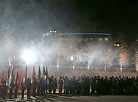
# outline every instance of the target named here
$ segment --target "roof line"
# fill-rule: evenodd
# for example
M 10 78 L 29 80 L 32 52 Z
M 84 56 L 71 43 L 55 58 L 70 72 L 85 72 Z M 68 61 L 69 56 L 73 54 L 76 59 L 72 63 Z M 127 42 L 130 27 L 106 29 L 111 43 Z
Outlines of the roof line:
M 81 34 L 79 35 L 83 34 L 96 35 L 112 35 L 108 33 L 62 33 L 60 34 L 55 34 L 58 35 L 78 35 Z

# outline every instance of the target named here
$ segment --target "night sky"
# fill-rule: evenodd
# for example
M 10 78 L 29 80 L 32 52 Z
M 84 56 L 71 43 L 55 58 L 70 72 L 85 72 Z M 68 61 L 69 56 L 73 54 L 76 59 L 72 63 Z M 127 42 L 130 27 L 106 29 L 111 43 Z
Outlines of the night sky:
M 16 37 L 26 38 L 26 36 L 31 38 L 31 37 L 35 35 L 39 36 L 38 32 L 47 32 L 50 30 L 57 30 L 57 32 L 76 32 L 74 33 L 83 32 L 92 32 L 111 33 L 114 39 L 123 40 L 127 41 L 129 43 L 136 41 L 138 38 L 138 8 L 138 4 L 137 0 L 1 0 L 0 3 L 0 27 L 1 33 L 3 29 L 2 30 L 3 25 L 8 25 L 11 27 L 9 28 L 13 30 L 13 35 Z M 29 32 L 27 33 L 24 32 Z

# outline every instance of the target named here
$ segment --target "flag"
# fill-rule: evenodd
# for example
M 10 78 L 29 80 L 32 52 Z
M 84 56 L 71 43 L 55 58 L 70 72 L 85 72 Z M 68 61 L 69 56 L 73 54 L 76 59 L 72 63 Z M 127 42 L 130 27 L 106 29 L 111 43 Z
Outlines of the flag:
M 45 66 L 43 66 L 43 80 L 46 80 L 46 77 L 45 72 L 46 74 L 45 70 Z
M 19 87 L 21 86 L 20 77 L 19 66 L 18 64 L 17 69 L 15 81 L 14 87 L 16 88 L 18 84 L 18 88 Z
M 41 78 L 41 73 L 40 64 L 39 67 L 38 76 L 38 80 L 42 79 Z
M 46 72 L 45 72 L 47 77 L 48 77 L 48 73 L 47 66 L 46 67 Z
M 6 85 L 7 87 L 9 85 L 9 81 L 10 73 L 11 65 L 9 65 L 8 72 L 7 72 Z
M 48 73 L 47 66 L 46 67 L 46 74 L 45 72 L 46 78 L 46 82 L 45 80 L 47 86 L 49 83 Z
M 43 66 L 43 73 L 41 83 L 42 87 L 46 86 L 45 85 L 46 76 L 45 73 L 45 66 Z
M 27 80 L 27 66 L 26 64 L 25 75 L 25 80 Z
M 1 78 L 0 80 L 0 85 L 1 83 Z M 1 73 L 0 71 L 0 75 L 1 77 Z
M 32 79 L 32 87 L 34 85 L 34 81 L 36 77 L 35 66 L 33 66 L 33 70 Z
M 14 69 L 12 64 L 12 66 L 11 73 L 9 77 L 9 88 L 12 88 L 13 79 L 13 75 Z
M 7 79 L 9 79 L 10 75 L 11 65 L 9 65 L 7 76 Z
M 2 70 L 1 76 L 0 83 L 3 81 L 4 77 L 4 72 Z
M 39 66 L 38 77 L 38 84 L 40 85 L 41 76 L 41 72 L 40 65 Z
M 27 66 L 26 64 L 25 74 L 24 78 L 25 76 L 25 81 L 24 79 L 23 83 L 27 88 Z
M 34 81 L 34 78 L 36 78 L 35 66 L 33 66 L 33 73 L 32 78 Z

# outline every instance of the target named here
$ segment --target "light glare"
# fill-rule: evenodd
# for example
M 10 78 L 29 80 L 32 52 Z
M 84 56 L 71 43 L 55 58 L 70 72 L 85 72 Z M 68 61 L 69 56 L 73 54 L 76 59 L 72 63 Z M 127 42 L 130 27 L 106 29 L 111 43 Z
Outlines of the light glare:
M 34 50 L 30 49 L 26 50 L 22 53 L 22 56 L 21 56 L 24 61 L 26 61 L 26 64 L 30 64 L 34 62 L 35 62 L 36 58 L 36 54 Z

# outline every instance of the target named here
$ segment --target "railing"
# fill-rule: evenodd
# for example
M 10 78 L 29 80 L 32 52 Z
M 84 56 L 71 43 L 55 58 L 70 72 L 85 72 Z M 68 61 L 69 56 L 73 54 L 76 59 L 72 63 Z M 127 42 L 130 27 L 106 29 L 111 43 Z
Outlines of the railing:
M 94 67 L 80 66 L 59 66 L 58 70 L 72 70 L 85 71 L 95 72 L 136 72 L 136 68 L 122 68 L 122 71 L 121 70 L 121 68 L 106 68 L 106 71 L 104 67 Z
M 119 68 L 106 68 L 105 70 L 105 67 L 95 67 L 81 66 L 60 66 L 59 64 L 58 69 L 56 65 L 47 65 L 48 70 L 56 70 L 54 69 L 59 70 L 71 70 L 82 71 L 97 72 L 136 72 L 136 68 L 121 68 L 123 69 Z M 8 72 L 7 71 L 9 67 L 9 65 L 0 65 L 0 71 L 4 70 L 4 71 Z M 26 71 L 25 70 L 26 65 L 24 64 L 20 65 L 19 66 L 22 71 Z M 28 70 L 32 71 L 30 70 L 32 70 L 34 65 L 28 65 Z M 36 71 L 38 70 L 39 66 L 40 65 L 35 65 Z M 17 67 L 17 65 L 14 65 L 15 70 Z M 42 65 L 41 68 L 42 69 L 43 69 Z

